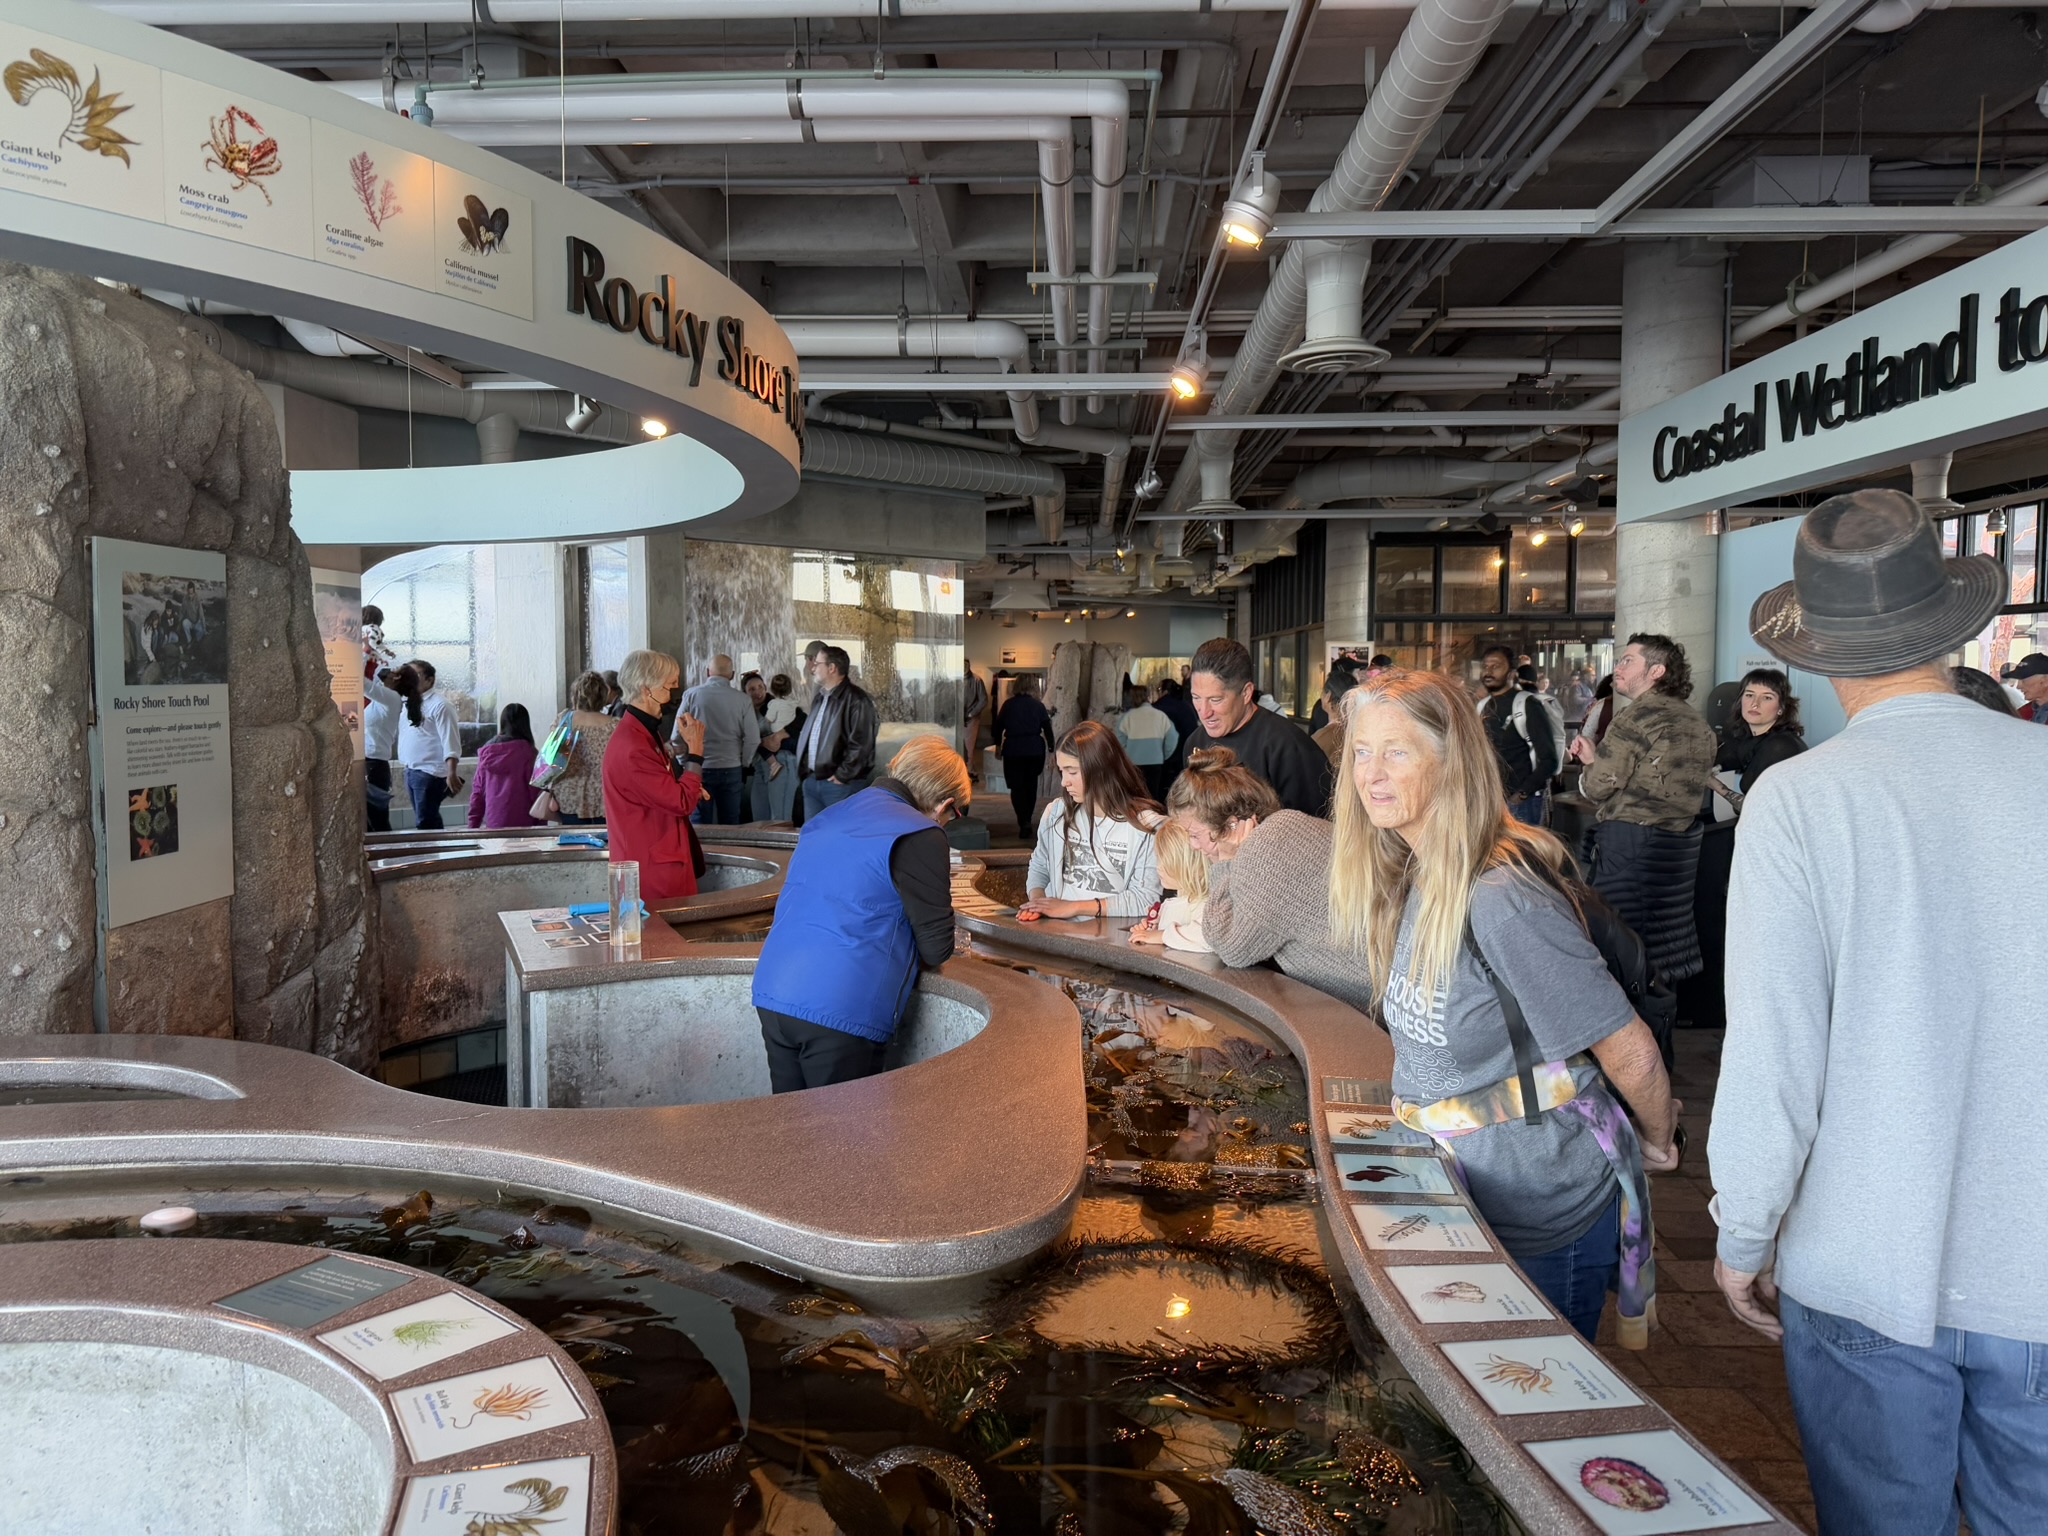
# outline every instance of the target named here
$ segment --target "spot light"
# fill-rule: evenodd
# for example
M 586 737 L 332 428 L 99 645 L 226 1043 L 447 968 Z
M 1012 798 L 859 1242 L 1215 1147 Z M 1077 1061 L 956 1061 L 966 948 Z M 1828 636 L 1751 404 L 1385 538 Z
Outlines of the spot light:
M 1169 389 L 1180 401 L 1191 401 L 1201 394 L 1208 378 L 1209 360 L 1204 338 L 1199 335 L 1182 353 L 1168 380 Z
M 1126 611 L 1125 617 L 1128 619 L 1135 619 L 1136 615 L 1136 611 L 1134 607 Z
M 1586 521 L 1583 515 L 1573 512 L 1569 516 L 1565 526 L 1567 534 L 1572 538 L 1576 538 L 1582 535 L 1586 527 Z
M 648 417 L 641 420 L 641 429 L 646 436 L 653 439 L 659 439 L 665 437 L 670 429 L 665 422 L 657 418 Z
M 1246 178 L 1235 190 L 1222 209 L 1221 231 L 1226 243 L 1257 249 L 1271 230 L 1280 195 L 1277 178 L 1268 177 L 1265 171 L 1263 150 L 1253 153 L 1251 167 Z
M 572 409 L 564 419 L 564 425 L 570 433 L 580 435 L 596 422 L 601 412 L 597 402 L 579 394 L 574 397 Z

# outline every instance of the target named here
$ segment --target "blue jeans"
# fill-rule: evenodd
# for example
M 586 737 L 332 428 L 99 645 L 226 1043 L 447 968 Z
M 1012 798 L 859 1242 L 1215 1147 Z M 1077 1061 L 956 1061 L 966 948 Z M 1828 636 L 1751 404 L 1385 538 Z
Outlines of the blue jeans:
M 1538 792 L 1529 796 L 1519 804 L 1509 804 L 1509 814 L 1517 821 L 1534 826 L 1543 826 L 1547 794 Z
M 447 779 L 441 775 L 408 768 L 405 773 L 407 791 L 415 812 L 417 828 L 441 830 L 445 826 L 440 813 L 440 806 L 450 793 Z
M 1538 1255 L 1510 1254 L 1535 1286 L 1574 1329 L 1590 1342 L 1596 1335 L 1609 1291 L 1615 1288 L 1619 1269 L 1620 1205 L 1618 1188 L 1613 1199 L 1588 1231 L 1569 1245 Z
M 698 806 L 694 819 L 700 824 L 738 825 L 745 821 L 742 804 L 742 767 L 707 768 L 702 769 L 702 784 L 710 798 Z
M 791 750 L 784 750 L 773 755 L 772 759 L 757 757 L 754 762 L 752 786 L 752 814 L 755 821 L 791 821 L 793 817 L 798 778 L 795 766 L 795 753 Z M 771 761 L 781 764 L 781 772 L 771 779 L 768 770 Z
M 2048 1345 L 1940 1327 L 1931 1348 L 1899 1343 L 1848 1318 L 1806 1307 L 1781 1294 L 1785 1364 L 1822 1536 L 1949 1536 L 1956 1530 L 1958 1497 L 1973 1536 L 2038 1536 L 2048 1519 Z
M 802 793 L 806 820 L 811 819 L 830 806 L 838 803 L 867 787 L 866 781 L 851 783 L 835 783 L 823 778 L 813 777 L 803 780 Z

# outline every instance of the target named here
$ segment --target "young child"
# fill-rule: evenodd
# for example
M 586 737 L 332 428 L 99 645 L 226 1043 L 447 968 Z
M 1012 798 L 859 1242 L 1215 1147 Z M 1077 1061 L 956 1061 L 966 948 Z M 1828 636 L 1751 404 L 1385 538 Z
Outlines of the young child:
M 1131 939 L 1133 943 L 1154 943 L 1199 953 L 1212 952 L 1202 930 L 1202 914 L 1208 895 L 1208 860 L 1194 848 L 1183 825 L 1170 817 L 1154 831 L 1154 846 L 1162 884 L 1174 892 L 1155 905 L 1145 922 L 1132 930 Z

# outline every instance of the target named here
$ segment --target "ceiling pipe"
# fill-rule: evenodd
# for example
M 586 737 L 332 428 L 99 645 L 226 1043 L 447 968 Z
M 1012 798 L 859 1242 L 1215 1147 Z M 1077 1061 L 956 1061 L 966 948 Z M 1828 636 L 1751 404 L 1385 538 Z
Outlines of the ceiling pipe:
M 1331 173 L 1310 201 L 1310 211 L 1361 211 L 1378 207 L 1394 188 L 1461 85 L 1477 65 L 1509 7 L 1510 0 L 1420 0 L 1404 30 L 1362 116 Z M 1277 380 L 1285 359 L 1304 339 L 1308 296 L 1308 242 L 1292 242 L 1282 258 L 1225 379 L 1212 395 L 1210 410 L 1217 415 L 1254 412 Z M 1182 511 L 1209 461 L 1196 454 L 1186 455 L 1161 507 L 1168 514 Z M 1351 267 L 1332 261 L 1324 282 L 1349 281 Z M 1324 313 L 1335 324 L 1336 299 L 1332 296 Z M 1234 434 L 1203 434 L 1204 447 L 1213 438 Z
M 474 0 L 92 0 L 100 10 L 161 26 L 261 24 L 316 25 L 415 24 L 471 26 L 476 19 Z M 486 18 L 499 25 L 650 21 L 787 21 L 801 19 L 873 19 L 876 7 L 865 0 L 490 0 Z M 1076 14 L 1098 16 L 1108 8 L 1125 15 L 1193 15 L 1279 12 L 1288 9 L 1289 0 L 1118 0 L 1110 7 L 1101 0 L 913 0 L 916 18 Z M 1322 0 L 1322 10 L 1359 12 L 1410 9 L 1407 0 Z
M 1316 510 L 1334 501 L 1386 497 L 1434 497 L 1457 491 L 1500 485 L 1525 477 L 1526 466 L 1467 459 L 1381 455 L 1327 461 L 1302 471 L 1269 511 Z
M 1953 458 L 1952 453 L 1911 460 L 1912 494 L 1931 518 L 1939 518 L 1961 510 L 1961 504 L 1950 496 L 1948 487 Z
M 1065 476 L 1058 466 L 1035 459 L 828 429 L 806 430 L 803 454 L 804 472 L 830 474 L 920 488 L 958 490 L 998 496 L 1030 495 L 1040 532 L 1051 543 L 1063 535 L 1066 494 Z
M 1737 325 L 1732 334 L 1733 344 L 1740 346 L 1811 313 L 1822 306 L 1956 244 L 1966 237 L 1959 235 L 1919 235 L 1896 241 L 1884 250 L 1839 271 Z M 2048 167 L 2009 183 L 1988 200 L 1990 204 L 2002 206 L 2034 206 L 2048 201 Z
M 1544 429 L 1513 434 L 1486 455 L 1489 460 L 1502 459 L 1515 452 L 1561 435 Z M 1581 408 L 1589 410 L 1605 410 L 1618 408 L 1621 394 L 1618 386 L 1587 399 Z
M 311 355 L 327 357 L 366 357 L 382 355 L 377 349 L 342 333 L 329 326 L 278 316 L 278 323 Z
M 481 462 L 485 464 L 514 463 L 520 429 L 518 419 L 509 413 L 501 412 L 485 416 L 477 422 L 476 427 Z
M 1030 373 L 1030 340 L 1024 329 L 1007 321 L 916 319 L 901 317 L 893 320 L 790 320 L 782 325 L 800 359 L 870 359 L 888 357 L 912 359 L 977 359 L 1003 362 L 1011 373 Z M 1009 392 L 1013 424 L 1020 437 L 1028 439 L 1039 429 L 1038 400 L 1027 391 Z
M 1012 456 L 1021 455 L 1021 448 L 1013 444 L 1003 444 L 961 432 L 951 432 L 843 411 L 831 407 L 814 405 L 806 409 L 806 423 L 840 427 L 917 441 L 937 443 L 987 452 L 1000 452 Z M 1006 430 L 1011 424 L 1007 418 L 998 418 L 998 424 Z
M 1548 465 L 1524 478 L 1499 487 L 1483 500 L 1488 506 L 1556 494 L 1556 487 L 1580 477 L 1585 470 L 1614 463 L 1619 456 L 1619 438 L 1597 443 L 1573 458 Z

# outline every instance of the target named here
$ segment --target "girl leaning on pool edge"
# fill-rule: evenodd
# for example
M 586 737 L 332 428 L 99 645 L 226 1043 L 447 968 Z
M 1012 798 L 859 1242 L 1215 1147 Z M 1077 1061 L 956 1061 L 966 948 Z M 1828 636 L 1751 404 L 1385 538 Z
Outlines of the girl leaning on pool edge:
M 1346 781 L 1340 781 L 1329 889 L 1331 940 L 1364 956 L 1395 1051 L 1394 1104 L 1403 1125 L 1433 1137 L 1456 1161 L 1473 1200 L 1515 1260 L 1573 1326 L 1592 1339 L 1609 1289 L 1620 1290 L 1620 1340 L 1627 1347 L 1644 1347 L 1655 1288 L 1647 1172 L 1677 1167 L 1672 1141 L 1678 1113 L 1654 1038 L 1609 973 L 1565 885 L 1566 855 L 1556 837 L 1508 817 L 1492 750 L 1467 695 L 1438 673 L 1393 672 L 1367 681 L 1347 699 Z M 1635 1111 L 1641 1135 L 1609 1088 L 1609 1081 Z

